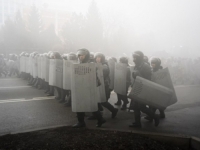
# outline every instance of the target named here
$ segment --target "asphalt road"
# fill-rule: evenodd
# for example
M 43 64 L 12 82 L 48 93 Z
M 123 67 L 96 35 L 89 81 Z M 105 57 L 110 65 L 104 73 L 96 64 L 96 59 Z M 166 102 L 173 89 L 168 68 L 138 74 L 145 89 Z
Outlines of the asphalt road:
M 71 107 L 65 107 L 61 104 L 54 100 L 54 97 L 47 97 L 42 90 L 38 90 L 34 88 L 27 85 L 27 81 L 17 78 L 0 78 L 0 134 L 6 134 L 48 128 L 60 126 L 72 125 L 77 122 L 76 114 L 71 112 Z M 129 130 L 151 132 L 166 133 L 170 133 L 182 135 L 187 135 L 200 137 L 200 86 L 176 86 L 176 91 L 178 98 L 178 102 L 166 109 L 166 118 L 160 121 L 160 125 L 157 127 L 143 119 L 142 120 L 142 129 L 131 129 L 127 126 L 134 121 L 134 116 L 133 112 L 121 111 L 119 108 L 119 113 L 115 119 L 111 119 L 111 114 L 105 108 L 103 115 L 108 122 L 102 126 L 107 129 Z M 90 121 L 86 120 L 87 126 L 90 128 L 94 128 L 97 121 Z M 117 94 L 113 93 L 109 101 L 113 104 L 116 102 L 116 95 Z

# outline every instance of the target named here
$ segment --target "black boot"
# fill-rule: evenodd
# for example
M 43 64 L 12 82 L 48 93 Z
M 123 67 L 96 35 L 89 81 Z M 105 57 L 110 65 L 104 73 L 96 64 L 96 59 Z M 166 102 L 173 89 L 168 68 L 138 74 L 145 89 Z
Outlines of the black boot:
M 119 109 L 115 108 L 112 113 L 112 118 L 115 118 L 118 112 L 118 110 Z
M 154 117 L 154 121 L 156 128 L 159 124 L 159 117 L 160 116 L 156 115 Z
M 65 107 L 71 107 L 71 96 L 70 94 L 67 98 L 65 103 L 64 104 Z
M 129 126 L 129 127 L 136 128 L 141 128 L 141 126 L 142 128 L 141 123 L 135 123 L 137 122 L 133 123 L 130 125 Z
M 165 118 L 165 115 L 164 110 L 159 110 L 160 112 L 160 118 L 163 119 Z
M 103 123 L 104 124 L 106 121 L 102 116 L 100 112 L 101 111 L 95 111 L 97 112 L 93 112 L 93 114 L 97 119 L 98 121 L 96 127 L 101 127 Z
M 86 126 L 85 122 L 79 122 L 71 127 L 75 128 L 79 128 L 86 127 Z
M 56 100 L 60 100 L 61 98 L 61 89 L 57 87 L 56 88 L 58 94 L 55 98 Z
M 50 90 L 48 94 L 46 95 L 49 96 L 54 96 L 54 87 L 52 86 L 50 86 Z
M 101 127 L 105 122 L 106 124 L 106 120 L 102 118 L 102 119 L 98 121 L 96 127 Z
M 59 102 L 60 103 L 64 103 L 65 102 L 65 98 L 67 94 L 67 91 L 63 89 L 61 89 L 61 98 Z

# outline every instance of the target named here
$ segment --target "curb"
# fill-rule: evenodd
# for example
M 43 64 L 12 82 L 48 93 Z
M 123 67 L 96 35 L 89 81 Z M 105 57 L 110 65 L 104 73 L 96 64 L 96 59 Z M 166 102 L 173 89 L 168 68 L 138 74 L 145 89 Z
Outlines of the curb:
M 160 142 L 165 142 L 163 143 L 174 145 L 183 149 L 188 150 L 192 149 L 193 150 L 200 150 L 200 138 L 187 136 L 183 135 L 168 134 L 162 133 L 164 134 L 160 133 L 147 132 L 139 131 L 134 131 L 128 130 L 130 131 L 124 130 L 107 129 L 100 129 L 90 128 L 93 130 L 97 130 L 114 131 L 127 132 L 138 135 L 150 138 Z
M 89 128 L 87 129 L 94 130 L 98 130 L 111 131 L 115 131 L 131 133 L 137 135 L 150 138 L 155 140 L 161 142 L 172 145 L 174 145 L 181 148 L 185 150 L 200 150 L 200 138 L 187 136 L 182 135 L 168 134 L 167 134 L 148 132 L 139 131 L 125 130 L 108 129 L 102 128 Z M 32 130 L 21 131 L 17 132 L 13 132 L 9 133 L 1 134 L 0 135 L 1 136 L 8 134 L 15 134 L 31 132 L 43 130 L 53 129 L 63 127 L 70 127 L 65 125 L 60 125 L 58 126 L 52 126 L 45 128 L 40 128 Z

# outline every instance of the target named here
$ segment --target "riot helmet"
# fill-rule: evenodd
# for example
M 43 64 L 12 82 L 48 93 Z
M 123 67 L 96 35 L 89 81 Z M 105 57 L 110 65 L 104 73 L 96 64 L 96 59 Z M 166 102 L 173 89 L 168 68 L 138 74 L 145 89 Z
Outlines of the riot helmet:
M 139 51 L 135 51 L 132 56 L 133 56 L 133 61 L 136 65 L 140 65 L 144 60 L 144 56 L 143 52 Z
M 77 52 L 77 55 L 80 62 L 81 63 L 85 63 L 89 62 L 90 58 L 90 53 L 87 49 L 83 48 L 81 50 L 80 48 Z
M 97 52 L 96 54 L 95 52 L 94 58 L 95 62 L 100 63 L 105 63 L 106 62 L 105 57 L 105 55 L 103 53 Z

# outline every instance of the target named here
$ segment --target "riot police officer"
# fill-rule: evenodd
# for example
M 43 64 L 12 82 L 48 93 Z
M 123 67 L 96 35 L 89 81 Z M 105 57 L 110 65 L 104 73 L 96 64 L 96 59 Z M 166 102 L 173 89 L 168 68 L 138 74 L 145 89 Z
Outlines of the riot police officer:
M 90 61 L 90 52 L 86 49 L 79 49 L 77 53 L 78 59 L 79 59 L 79 63 L 89 63 Z M 85 127 L 86 125 L 84 120 L 85 114 L 84 112 L 77 112 L 78 123 L 73 126 L 75 128 Z M 95 112 L 93 112 L 94 117 L 95 115 L 98 121 L 96 126 L 99 127 L 103 126 L 101 125 L 103 124 L 107 121 L 104 119 L 103 118 L 99 110 Z
M 135 63 L 134 72 L 133 71 L 132 75 L 134 79 L 138 76 L 139 76 L 148 80 L 151 80 L 151 70 L 150 66 L 146 63 L 145 64 L 144 58 L 144 54 L 140 51 L 135 51 L 133 55 L 133 62 Z M 155 122 L 155 126 L 158 126 L 159 122 L 159 117 L 149 108 L 146 105 L 134 100 L 133 101 L 134 112 L 135 118 L 135 122 L 128 126 L 131 127 L 141 127 L 141 112 L 145 113 L 146 114 L 152 118 L 153 118 L 154 122 Z
M 164 68 L 161 66 L 161 60 L 158 58 L 152 58 L 151 61 L 152 70 L 153 72 L 157 72 L 159 70 Z M 165 115 L 164 110 L 159 109 L 160 114 L 160 118 L 163 118 L 161 119 L 165 118 Z M 151 121 L 154 119 L 149 116 L 147 116 L 144 118 L 150 121 Z M 150 106 L 151 110 L 155 113 L 157 109 L 157 108 Z
M 127 71 L 126 75 L 127 73 L 126 80 L 126 93 L 128 93 L 128 89 L 131 84 L 130 72 L 130 68 L 128 62 L 128 58 L 126 57 L 121 57 L 119 61 L 121 62 L 119 63 L 122 63 L 126 65 L 127 65 Z M 129 102 L 127 96 L 128 95 L 122 95 L 117 93 L 117 97 L 118 99 L 117 103 L 114 104 L 117 105 L 121 105 L 121 101 L 123 101 L 123 104 L 121 110 L 125 110 L 127 109 L 127 105 Z

